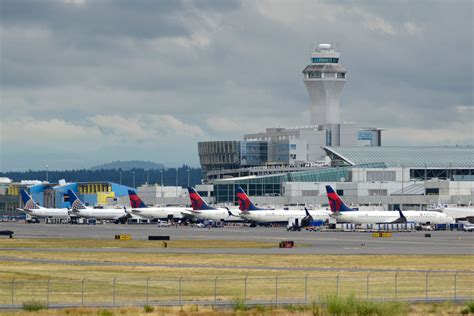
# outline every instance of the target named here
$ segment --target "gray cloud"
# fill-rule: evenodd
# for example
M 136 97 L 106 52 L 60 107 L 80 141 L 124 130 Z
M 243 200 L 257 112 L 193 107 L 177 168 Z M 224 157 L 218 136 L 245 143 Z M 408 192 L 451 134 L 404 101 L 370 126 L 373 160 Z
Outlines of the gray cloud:
M 341 61 L 348 70 L 348 78 L 341 102 L 343 119 L 365 125 L 385 127 L 387 144 L 473 144 L 473 22 L 471 1 L 457 1 L 455 5 L 442 1 L 356 1 L 346 2 L 320 1 L 97 1 L 81 0 L 49 1 L 5 0 L 1 3 L 1 123 L 2 149 L 0 170 L 42 167 L 47 160 L 50 167 L 62 168 L 91 165 L 110 160 L 143 158 L 175 164 L 185 162 L 197 165 L 196 140 L 238 138 L 245 133 L 261 131 L 264 127 L 306 125 L 309 99 L 300 74 L 308 62 L 310 45 L 319 42 L 330 42 L 338 45 L 342 51 Z M 25 155 L 25 148 L 34 148 L 34 155 Z

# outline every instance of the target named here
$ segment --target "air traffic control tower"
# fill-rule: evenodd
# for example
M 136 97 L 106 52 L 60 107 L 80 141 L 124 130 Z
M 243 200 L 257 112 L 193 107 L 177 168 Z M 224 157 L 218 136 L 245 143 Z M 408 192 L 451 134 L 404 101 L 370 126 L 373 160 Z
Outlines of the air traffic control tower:
M 310 115 L 310 124 L 314 125 L 337 124 L 341 123 L 340 118 L 340 96 L 346 80 L 346 70 L 339 63 L 340 52 L 336 51 L 330 44 L 319 44 L 317 48 L 312 51 L 311 56 L 311 63 L 303 71 L 305 84 L 311 99 Z

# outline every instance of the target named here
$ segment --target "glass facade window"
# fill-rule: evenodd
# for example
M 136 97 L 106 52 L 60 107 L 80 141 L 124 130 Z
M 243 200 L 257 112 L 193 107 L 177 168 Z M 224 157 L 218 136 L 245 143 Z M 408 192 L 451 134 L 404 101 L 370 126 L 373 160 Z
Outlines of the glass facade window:
M 337 78 L 345 78 L 345 73 L 337 73 Z
M 317 58 L 312 58 L 312 63 L 338 63 L 339 58 L 332 58 L 321 57 Z
M 240 159 L 241 165 L 246 166 L 253 166 L 264 165 L 268 160 L 268 143 L 265 141 L 242 141 L 240 144 Z

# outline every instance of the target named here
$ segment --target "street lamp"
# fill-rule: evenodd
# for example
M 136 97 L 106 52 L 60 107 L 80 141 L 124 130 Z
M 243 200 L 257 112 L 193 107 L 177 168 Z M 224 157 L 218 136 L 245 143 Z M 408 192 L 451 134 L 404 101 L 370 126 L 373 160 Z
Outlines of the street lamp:
M 163 177 L 163 169 L 160 169 L 161 179 L 161 196 L 163 200 L 163 184 L 164 186 Z
M 46 165 L 46 182 L 49 182 L 48 167 L 48 165 Z
M 178 168 L 176 168 L 176 187 L 175 185 L 176 191 L 176 198 L 178 195 Z
M 149 169 L 146 169 L 146 183 L 148 186 L 149 182 Z
M 122 171 L 119 171 L 119 176 L 120 174 L 119 180 L 120 178 L 119 182 L 121 186 L 122 184 Z
M 190 187 L 190 170 L 188 167 L 187 172 L 187 177 L 188 175 L 187 182 L 187 187 Z
M 133 177 L 133 188 L 136 188 L 135 183 L 135 171 L 132 171 Z

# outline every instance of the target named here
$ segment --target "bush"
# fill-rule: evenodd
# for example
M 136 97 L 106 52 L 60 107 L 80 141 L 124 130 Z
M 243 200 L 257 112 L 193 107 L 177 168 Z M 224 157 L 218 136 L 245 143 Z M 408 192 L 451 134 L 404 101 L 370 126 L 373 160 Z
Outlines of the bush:
M 326 298 L 326 308 L 329 314 L 341 316 L 344 315 L 373 316 L 385 316 L 406 314 L 408 309 L 408 304 L 401 302 L 375 302 L 356 299 L 354 295 L 345 298 L 341 298 L 334 295 L 331 295 Z
M 239 297 L 235 297 L 232 302 L 232 306 L 234 311 L 245 311 L 249 309 L 249 308 L 244 301 L 244 300 Z
M 112 311 L 106 310 L 100 310 L 97 312 L 97 316 L 114 316 L 114 313 Z
M 49 308 L 48 307 L 47 305 L 40 301 L 34 301 L 35 300 L 31 301 L 25 302 L 23 304 L 23 310 L 28 311 L 37 311 L 41 310 Z
M 469 311 L 469 312 L 474 314 L 474 301 L 470 302 L 468 302 L 467 305 L 468 306 L 466 306 Z
M 145 305 L 144 308 L 145 313 L 151 313 L 155 310 L 154 309 L 153 307 L 149 305 Z

